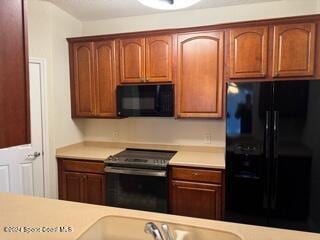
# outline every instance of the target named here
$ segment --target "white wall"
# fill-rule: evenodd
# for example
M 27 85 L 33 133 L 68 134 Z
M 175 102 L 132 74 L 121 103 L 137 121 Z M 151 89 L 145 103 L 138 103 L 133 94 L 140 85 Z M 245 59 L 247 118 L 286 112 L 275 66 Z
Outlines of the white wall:
M 126 118 L 128 119 L 112 120 L 97 119 L 93 120 L 85 120 L 86 126 L 85 125 L 84 140 L 107 141 L 134 142 L 170 143 L 172 144 L 193 145 L 200 145 L 225 146 L 225 124 L 223 120 L 176 120 L 172 118 Z M 206 133 L 212 135 L 212 140 L 211 144 L 205 143 L 205 137 Z
M 83 35 L 92 35 L 139 31 L 158 29 L 162 29 L 188 27 L 240 21 L 292 16 L 318 13 L 320 9 L 320 0 L 285 0 L 247 5 L 232 6 L 217 8 L 165 13 L 152 15 L 130 17 L 96 21 L 91 21 L 83 22 Z M 208 145 L 204 143 L 204 135 L 207 133 L 212 134 L 213 138 L 211 145 L 218 146 L 225 146 L 225 123 L 221 120 L 188 120 L 158 119 L 138 119 L 112 120 L 85 120 L 84 137 L 87 140 L 113 140 L 139 142 L 152 142 L 163 143 Z M 119 132 L 119 137 L 114 137 L 114 132 Z
M 70 106 L 69 66 L 68 59 L 68 46 L 66 41 L 66 37 L 77 36 L 81 35 L 82 31 L 82 23 L 50 3 L 37 0 L 28 0 L 28 19 L 29 57 L 38 58 L 44 58 L 47 63 L 46 82 L 47 80 L 47 90 L 46 94 L 48 101 L 48 110 L 49 152 L 49 169 L 50 174 L 48 183 L 49 187 L 45 193 L 50 197 L 57 197 L 57 168 L 55 156 L 55 152 L 56 148 L 62 146 L 82 141 L 83 135 L 81 128 L 81 121 L 75 122 L 71 119 Z

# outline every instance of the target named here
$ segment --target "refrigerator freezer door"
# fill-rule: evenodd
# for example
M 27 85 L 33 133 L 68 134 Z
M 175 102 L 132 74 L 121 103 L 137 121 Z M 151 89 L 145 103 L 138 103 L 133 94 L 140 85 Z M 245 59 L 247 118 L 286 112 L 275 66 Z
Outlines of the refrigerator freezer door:
M 225 220 L 244 223 L 266 225 L 269 202 L 268 194 L 269 196 L 268 172 L 270 160 L 272 155 L 271 146 L 272 108 L 272 83 L 268 82 L 263 83 L 253 82 L 243 83 L 229 83 L 227 87 L 227 125 L 226 129 L 227 133 L 226 146 L 226 211 Z
M 270 226 L 307 231 L 320 232 L 320 124 L 320 81 L 315 80 L 311 81 L 283 81 L 275 82 L 274 87 L 273 137 L 274 141 L 272 169 L 270 177 L 271 181 L 270 204 L 271 211 Z

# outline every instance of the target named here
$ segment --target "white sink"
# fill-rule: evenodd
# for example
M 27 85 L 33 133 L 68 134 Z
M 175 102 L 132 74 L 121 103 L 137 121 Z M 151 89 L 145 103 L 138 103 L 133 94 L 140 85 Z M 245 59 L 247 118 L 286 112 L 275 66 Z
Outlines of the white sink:
M 153 240 L 153 237 L 149 234 L 144 233 L 144 227 L 146 223 L 151 221 L 155 223 L 160 229 L 161 223 L 154 221 L 150 220 L 146 220 L 131 218 L 117 217 L 113 216 L 109 216 L 100 219 L 78 238 L 78 240 Z M 243 240 L 238 236 L 230 232 L 201 228 L 199 228 L 175 224 L 168 223 L 175 240 Z

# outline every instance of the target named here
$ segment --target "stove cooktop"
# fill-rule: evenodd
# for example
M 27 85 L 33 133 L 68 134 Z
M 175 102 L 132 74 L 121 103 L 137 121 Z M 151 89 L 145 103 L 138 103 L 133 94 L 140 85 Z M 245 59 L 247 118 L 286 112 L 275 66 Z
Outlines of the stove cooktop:
M 168 164 L 170 160 L 176 153 L 176 151 L 166 151 L 154 150 L 134 149 L 129 148 L 115 155 L 111 156 L 105 161 L 105 165 L 109 166 L 120 167 L 132 168 L 155 169 L 166 169 Z

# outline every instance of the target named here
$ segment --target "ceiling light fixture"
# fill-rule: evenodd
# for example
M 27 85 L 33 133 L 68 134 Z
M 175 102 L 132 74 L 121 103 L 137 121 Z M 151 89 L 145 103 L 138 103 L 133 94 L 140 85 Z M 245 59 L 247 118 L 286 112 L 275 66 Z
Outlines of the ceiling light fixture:
M 142 4 L 151 8 L 163 10 L 173 10 L 186 8 L 191 6 L 197 3 L 202 0 L 137 0 Z

